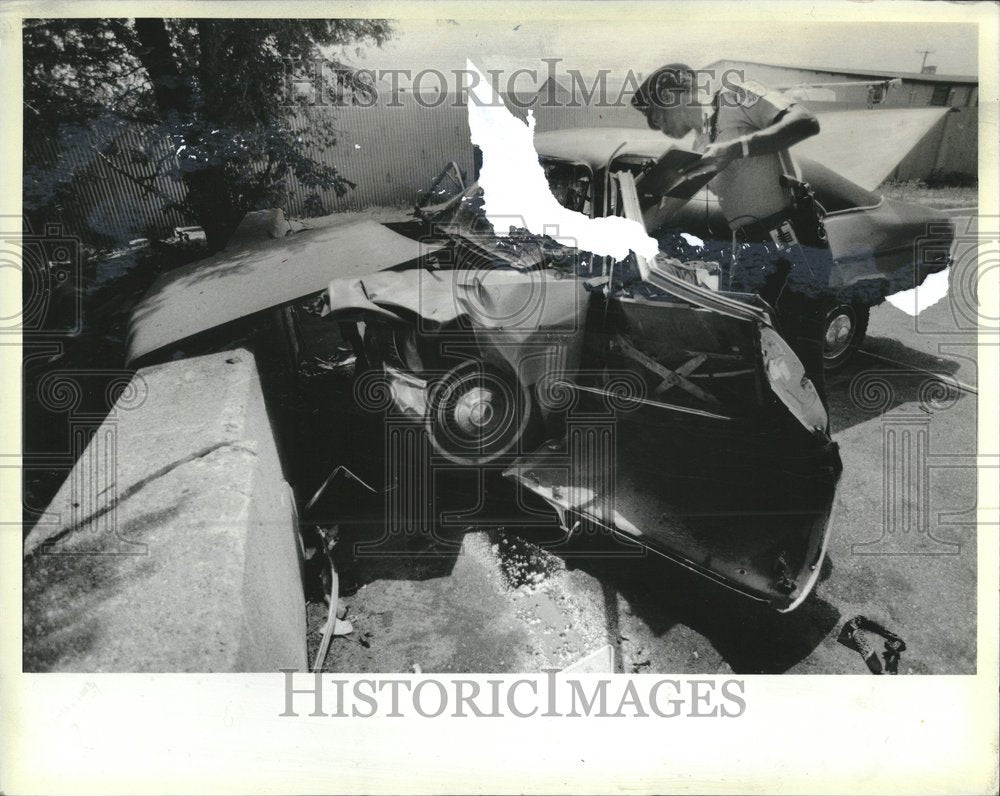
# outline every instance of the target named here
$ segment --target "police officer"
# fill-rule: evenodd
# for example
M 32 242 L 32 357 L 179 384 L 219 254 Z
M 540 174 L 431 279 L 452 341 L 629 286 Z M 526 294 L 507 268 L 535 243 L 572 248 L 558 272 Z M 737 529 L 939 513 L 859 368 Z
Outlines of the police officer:
M 694 131 L 694 146 L 703 156 L 688 172 L 692 175 L 715 172 L 709 186 L 716 195 L 722 212 L 735 235 L 732 259 L 719 287 L 734 291 L 758 293 L 776 309 L 782 332 L 802 362 L 808 376 L 825 402 L 823 351 L 831 260 L 819 209 L 808 186 L 801 182 L 787 148 L 819 132 L 819 122 L 808 110 L 754 82 L 727 83 L 705 104 L 700 101 L 696 74 L 685 64 L 673 63 L 654 71 L 635 93 L 631 104 L 646 115 L 648 125 L 675 139 Z M 659 206 L 660 221 L 684 201 L 666 199 Z

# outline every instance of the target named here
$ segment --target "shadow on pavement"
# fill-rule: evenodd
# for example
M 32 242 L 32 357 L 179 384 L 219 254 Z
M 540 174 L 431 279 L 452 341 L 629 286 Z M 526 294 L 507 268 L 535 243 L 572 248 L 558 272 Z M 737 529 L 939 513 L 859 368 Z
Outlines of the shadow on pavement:
M 684 625 L 706 638 L 736 674 L 783 673 L 807 657 L 830 634 L 840 619 L 839 611 L 814 593 L 795 611 L 784 614 L 732 592 L 652 553 L 640 558 L 585 557 L 578 554 L 567 559 L 567 565 L 584 571 L 602 583 L 609 639 L 615 647 L 619 647 L 619 595 L 627 601 L 631 611 L 660 639 L 675 625 Z M 820 581 L 829 577 L 833 566 L 827 556 L 822 566 Z M 615 661 L 620 665 L 620 651 Z
M 866 340 L 865 345 L 843 369 L 827 379 L 827 392 L 830 414 L 831 431 L 834 436 L 852 427 L 906 404 L 939 399 L 948 393 L 957 392 L 959 400 L 967 394 L 945 386 L 955 379 L 961 363 L 952 359 L 931 355 L 909 347 L 892 339 L 875 337 Z M 865 355 L 867 349 L 878 357 Z

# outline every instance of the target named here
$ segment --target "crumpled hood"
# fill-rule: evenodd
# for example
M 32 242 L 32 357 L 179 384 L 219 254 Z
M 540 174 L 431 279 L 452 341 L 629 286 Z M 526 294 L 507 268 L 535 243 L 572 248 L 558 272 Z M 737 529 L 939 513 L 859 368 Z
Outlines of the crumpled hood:
M 407 238 L 370 219 L 359 220 L 357 216 L 310 221 L 310 228 L 276 240 L 267 240 L 249 247 L 237 246 L 168 273 L 157 280 L 133 311 L 130 322 L 127 361 L 132 362 L 159 349 L 205 331 L 323 290 L 333 278 L 368 274 L 410 261 L 441 248 Z

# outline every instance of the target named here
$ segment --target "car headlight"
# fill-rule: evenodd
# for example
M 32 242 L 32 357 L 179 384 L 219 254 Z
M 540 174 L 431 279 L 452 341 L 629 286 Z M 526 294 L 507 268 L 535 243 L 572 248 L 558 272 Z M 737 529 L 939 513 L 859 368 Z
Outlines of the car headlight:
M 779 399 L 799 421 L 811 432 L 825 433 L 828 422 L 828 416 L 819 395 L 811 381 L 805 374 L 805 369 L 795 353 L 779 334 L 769 327 L 760 326 L 761 349 L 764 368 L 770 387 Z

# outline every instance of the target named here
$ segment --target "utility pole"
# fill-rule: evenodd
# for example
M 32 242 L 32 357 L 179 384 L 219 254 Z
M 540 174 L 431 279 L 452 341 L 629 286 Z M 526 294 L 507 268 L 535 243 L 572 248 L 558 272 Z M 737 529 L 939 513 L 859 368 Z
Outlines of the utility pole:
M 923 70 L 926 64 L 927 56 L 935 52 L 936 51 L 930 50 L 916 50 L 917 54 L 922 53 L 923 57 L 921 67 L 921 73 L 923 73 Z

